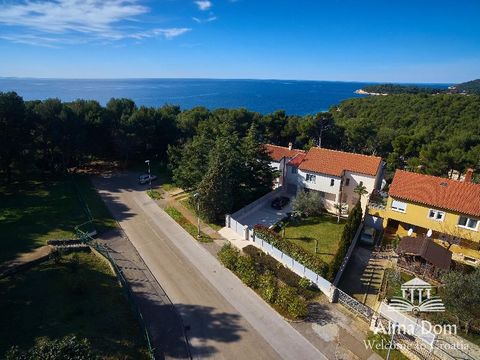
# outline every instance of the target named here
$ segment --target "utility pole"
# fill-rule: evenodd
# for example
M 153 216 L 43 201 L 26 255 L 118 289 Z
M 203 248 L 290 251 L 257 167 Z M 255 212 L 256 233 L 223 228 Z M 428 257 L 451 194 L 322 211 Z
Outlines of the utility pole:
M 193 195 L 196 202 L 197 210 L 197 237 L 200 241 L 201 232 L 200 229 L 200 225 L 199 208 L 199 199 L 200 195 L 198 192 Z

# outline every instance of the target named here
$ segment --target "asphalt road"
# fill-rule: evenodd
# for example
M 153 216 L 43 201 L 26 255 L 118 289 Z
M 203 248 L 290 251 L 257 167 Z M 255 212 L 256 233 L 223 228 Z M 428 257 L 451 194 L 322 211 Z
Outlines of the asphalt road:
M 324 355 L 282 318 L 266 303 L 222 265 L 149 198 L 142 187 L 136 184 L 135 177 L 125 174 L 104 178 L 95 178 L 94 183 L 110 210 L 157 280 L 166 292 L 181 314 L 184 324 L 190 328 L 187 333 L 191 346 L 192 358 L 239 359 L 327 359 Z

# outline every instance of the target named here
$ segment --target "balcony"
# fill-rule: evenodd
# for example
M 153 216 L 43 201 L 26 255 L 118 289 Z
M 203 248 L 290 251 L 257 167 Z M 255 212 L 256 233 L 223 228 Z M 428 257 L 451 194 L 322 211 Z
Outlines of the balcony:
M 380 210 L 382 211 L 386 209 L 387 201 L 388 197 L 388 193 L 383 191 L 375 190 L 374 190 L 370 196 L 368 205 L 370 210 L 371 208 L 374 212 Z

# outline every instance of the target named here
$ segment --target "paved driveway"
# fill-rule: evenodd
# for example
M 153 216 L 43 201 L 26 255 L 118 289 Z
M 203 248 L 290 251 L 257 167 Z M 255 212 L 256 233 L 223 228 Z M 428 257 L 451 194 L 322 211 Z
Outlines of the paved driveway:
M 281 220 L 285 217 L 287 213 L 292 211 L 291 200 L 286 207 L 281 210 L 276 210 L 271 207 L 271 200 L 267 200 L 261 207 L 254 210 L 244 215 L 240 216 L 237 220 L 244 225 L 248 225 L 251 229 L 254 225 L 259 224 L 264 225 L 268 227 L 275 224 Z
M 115 176 L 111 178 L 95 178 L 94 183 L 107 205 L 154 276 L 168 295 L 180 313 L 186 326 L 191 327 L 187 334 L 190 341 L 193 358 L 237 359 L 327 359 L 324 355 L 280 316 L 253 291 L 247 287 L 234 275 L 220 264 L 217 259 L 198 243 L 162 210 L 134 183 L 135 179 L 127 176 Z M 174 357 L 177 355 L 167 353 L 165 357 Z

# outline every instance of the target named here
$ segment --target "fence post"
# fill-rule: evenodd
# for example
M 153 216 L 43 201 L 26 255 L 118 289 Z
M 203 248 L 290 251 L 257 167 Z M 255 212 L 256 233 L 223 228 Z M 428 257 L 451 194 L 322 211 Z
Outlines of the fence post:
M 248 242 L 249 238 L 249 230 L 247 225 L 245 225 L 243 226 L 244 232 L 244 240 L 247 240 Z
M 337 302 L 338 298 L 338 289 L 333 285 L 331 285 L 328 297 L 329 301 L 330 302 L 332 303 Z

